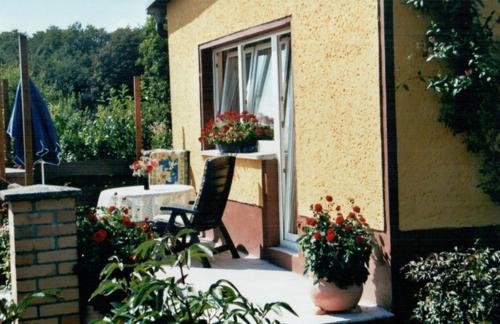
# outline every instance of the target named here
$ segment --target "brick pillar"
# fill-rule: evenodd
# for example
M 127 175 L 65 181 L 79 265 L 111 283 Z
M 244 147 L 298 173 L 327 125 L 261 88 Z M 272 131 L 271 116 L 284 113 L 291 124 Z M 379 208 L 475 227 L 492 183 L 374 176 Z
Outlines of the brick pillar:
M 62 301 L 46 300 L 40 300 L 34 305 L 29 307 L 24 314 L 20 322 L 53 323 L 79 323 L 79 293 L 77 276 L 73 273 L 73 268 L 77 261 L 77 248 L 75 206 L 76 198 L 81 191 L 75 188 L 44 185 L 35 185 L 0 191 L 0 198 L 7 202 L 9 206 L 9 220 L 10 240 L 12 295 L 13 301 L 18 301 L 29 293 L 46 289 L 59 289 Z

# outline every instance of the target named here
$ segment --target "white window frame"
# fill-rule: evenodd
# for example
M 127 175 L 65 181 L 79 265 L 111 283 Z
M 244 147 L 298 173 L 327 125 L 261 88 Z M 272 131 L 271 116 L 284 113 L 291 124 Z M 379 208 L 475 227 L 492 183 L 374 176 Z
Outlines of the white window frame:
M 246 76 L 245 61 L 245 54 L 250 52 L 253 58 L 259 49 L 271 48 L 271 60 L 270 64 L 272 82 L 276 95 L 274 99 L 275 103 L 272 105 L 276 108 L 273 115 L 274 125 L 273 123 L 274 137 L 272 148 L 273 152 L 279 153 L 279 132 L 281 124 L 281 106 L 280 102 L 281 92 L 280 86 L 281 78 L 281 74 L 278 57 L 280 53 L 280 44 L 279 37 L 285 34 L 290 34 L 290 28 L 278 31 L 267 33 L 263 35 L 228 45 L 215 48 L 212 53 L 213 66 L 214 102 L 214 119 L 219 112 L 222 95 L 221 91 L 223 86 L 222 82 L 223 80 L 222 73 L 223 69 L 222 64 L 222 52 L 236 49 L 239 57 L 238 63 L 239 85 L 240 113 L 246 108 L 246 100 L 247 88 L 245 85 Z M 248 49 L 245 49 L 245 46 L 268 39 L 271 43 L 259 44 Z M 253 66 L 251 66 L 249 72 L 253 73 Z

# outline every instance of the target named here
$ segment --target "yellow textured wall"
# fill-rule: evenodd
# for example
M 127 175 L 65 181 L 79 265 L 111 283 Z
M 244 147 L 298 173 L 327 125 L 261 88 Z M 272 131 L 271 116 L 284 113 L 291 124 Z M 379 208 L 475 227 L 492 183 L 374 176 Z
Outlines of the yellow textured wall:
M 439 71 L 439 66 L 425 63 L 422 55 L 423 39 L 425 29 L 429 22 L 427 17 L 397 1 L 393 1 L 394 15 L 395 73 L 396 85 L 400 85 L 396 92 L 396 115 L 398 152 L 399 198 L 400 230 L 407 230 L 450 227 L 464 227 L 500 224 L 500 208 L 494 205 L 486 195 L 478 188 L 480 161 L 476 156 L 468 152 L 460 136 L 455 136 L 438 121 L 439 100 L 433 91 L 425 89 L 426 85 L 414 77 L 420 69 L 426 75 Z M 409 91 L 402 89 L 401 84 L 408 84 Z
M 308 206 L 324 194 L 331 194 L 344 202 L 350 197 L 355 198 L 361 206 L 366 208 L 365 215 L 373 228 L 384 229 L 383 208 L 379 82 L 378 25 L 377 0 L 340 0 L 330 1 L 281 0 L 241 1 L 173 0 L 168 5 L 168 23 L 174 147 L 192 150 L 192 163 L 195 180 L 201 176 L 202 160 L 199 156 L 200 145 L 197 140 L 200 126 L 198 63 L 198 45 L 211 40 L 286 16 L 291 16 L 292 52 L 296 130 L 296 163 L 298 212 L 302 215 L 309 214 Z M 250 161 L 239 161 L 230 199 L 260 205 L 259 189 L 261 185 L 260 163 Z

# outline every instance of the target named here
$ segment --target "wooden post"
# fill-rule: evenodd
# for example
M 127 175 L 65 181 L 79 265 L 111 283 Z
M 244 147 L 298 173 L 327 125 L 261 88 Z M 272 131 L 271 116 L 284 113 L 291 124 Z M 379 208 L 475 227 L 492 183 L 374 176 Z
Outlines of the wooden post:
M 142 128 L 141 121 L 142 123 L 141 112 L 141 95 L 140 76 L 133 76 L 134 92 L 135 114 L 135 127 L 136 133 L 135 131 L 136 157 L 138 160 L 141 156 L 142 144 Z
M 25 185 L 33 185 L 33 148 L 32 127 L 31 108 L 29 94 L 29 83 L 27 43 L 27 36 L 20 34 L 19 37 L 19 46 L 20 68 L 22 99 L 23 134 L 24 148 L 24 157 L 25 179 Z
M 2 179 L 6 179 L 6 157 L 7 159 L 6 144 L 5 119 L 6 115 L 7 117 L 6 108 L 8 105 L 7 101 L 8 91 L 8 85 L 6 80 L 2 80 L 0 83 L 0 176 Z
M 3 97 L 4 109 L 3 113 L 4 117 L 4 121 L 7 125 L 9 123 L 11 114 L 11 108 L 9 100 L 9 85 L 8 80 L 4 79 L 5 80 L 1 80 L 1 86 L 3 90 Z M 5 158 L 7 162 L 8 160 L 8 154 L 10 154 L 11 150 L 11 143 L 10 139 L 6 136 L 5 145 Z M 6 129 L 5 127 L 4 130 Z

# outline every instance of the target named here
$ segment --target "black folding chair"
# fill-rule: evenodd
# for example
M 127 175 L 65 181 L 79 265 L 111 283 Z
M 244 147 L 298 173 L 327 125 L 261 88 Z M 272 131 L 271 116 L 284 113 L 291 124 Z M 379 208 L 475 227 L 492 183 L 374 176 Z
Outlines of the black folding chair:
M 239 258 L 239 255 L 229 234 L 223 223 L 222 218 L 227 202 L 233 178 L 235 162 L 235 158 L 231 156 L 221 156 L 206 161 L 205 164 L 203 178 L 197 198 L 192 208 L 186 208 L 175 206 L 163 206 L 160 210 L 172 212 L 167 222 L 155 221 L 155 227 L 162 235 L 166 232 L 177 233 L 180 229 L 187 228 L 194 230 L 190 237 L 189 241 L 183 240 L 183 244 L 193 244 L 199 242 L 199 232 L 212 229 L 218 229 L 222 235 L 224 240 L 224 244 L 215 248 L 215 254 L 229 250 L 234 258 Z M 203 267 L 209 268 L 210 264 L 207 258 L 202 258 Z

